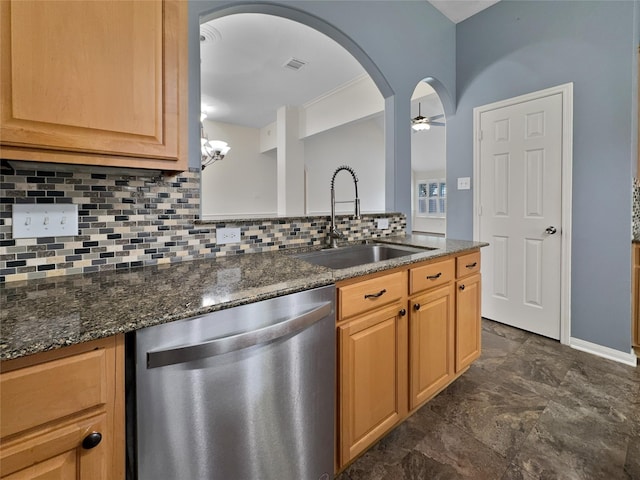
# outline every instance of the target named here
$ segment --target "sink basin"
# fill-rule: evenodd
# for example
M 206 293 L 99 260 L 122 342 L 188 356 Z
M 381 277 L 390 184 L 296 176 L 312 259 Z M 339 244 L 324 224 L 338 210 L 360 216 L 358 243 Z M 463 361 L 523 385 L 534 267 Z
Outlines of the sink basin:
M 328 249 L 294 255 L 295 258 L 317 265 L 323 266 L 334 269 L 341 269 L 397 258 L 427 251 L 433 249 L 427 248 L 419 248 L 399 245 L 377 244 L 361 244 Z

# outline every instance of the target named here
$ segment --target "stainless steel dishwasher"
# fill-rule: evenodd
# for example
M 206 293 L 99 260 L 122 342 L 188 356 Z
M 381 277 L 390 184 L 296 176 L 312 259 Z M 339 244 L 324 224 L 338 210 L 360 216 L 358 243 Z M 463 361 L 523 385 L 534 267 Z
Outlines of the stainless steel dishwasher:
M 197 317 L 142 329 L 135 333 L 136 427 L 134 444 L 138 480 L 254 480 L 312 480 L 333 478 L 334 458 L 335 350 L 334 286 L 329 286 L 228 309 Z

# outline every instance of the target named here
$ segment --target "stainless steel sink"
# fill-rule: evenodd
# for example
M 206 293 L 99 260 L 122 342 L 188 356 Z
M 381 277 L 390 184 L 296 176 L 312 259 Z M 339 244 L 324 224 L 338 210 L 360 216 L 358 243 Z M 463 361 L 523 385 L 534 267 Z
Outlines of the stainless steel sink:
M 330 248 L 312 252 L 293 255 L 296 258 L 317 265 L 323 266 L 334 269 L 342 269 L 410 255 L 425 252 L 434 248 L 419 248 L 401 245 L 375 244 L 363 244 L 361 245 L 353 245 L 335 248 Z

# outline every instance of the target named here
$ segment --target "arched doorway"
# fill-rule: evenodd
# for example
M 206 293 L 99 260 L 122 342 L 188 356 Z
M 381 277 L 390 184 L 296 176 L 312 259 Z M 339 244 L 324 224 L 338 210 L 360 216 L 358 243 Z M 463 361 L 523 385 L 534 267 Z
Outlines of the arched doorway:
M 391 91 L 384 80 L 376 82 L 353 53 L 365 55 L 348 39 L 329 25 L 292 9 L 261 5 L 244 5 L 220 10 L 201 16 L 203 37 L 209 37 L 222 48 L 225 41 L 231 47 L 212 61 L 207 42 L 201 43 L 201 88 L 203 104 L 213 107 L 203 125 L 208 137 L 213 140 L 222 135 L 232 148 L 227 160 L 202 172 L 202 219 L 235 218 L 248 218 L 304 214 L 308 215 L 328 213 L 328 183 L 331 171 L 345 162 L 353 167 L 361 178 L 361 202 L 363 212 L 385 210 L 385 165 L 384 98 L 382 93 Z M 298 88 L 277 80 L 289 63 L 295 63 L 301 72 L 308 71 L 314 81 L 323 74 L 322 68 L 313 74 L 313 59 L 307 66 L 304 52 L 319 36 L 333 45 L 332 62 L 340 56 L 349 58 L 352 65 L 338 70 L 352 77 L 339 76 L 329 88 L 306 97 Z M 242 165 L 236 160 L 247 155 L 246 131 L 249 127 L 254 129 L 251 137 L 256 145 L 251 154 L 254 163 Z M 251 61 L 238 60 L 238 56 L 252 57 L 246 48 L 252 42 L 246 38 L 257 32 L 258 36 L 253 42 L 253 48 L 267 47 Z M 259 104 L 265 99 L 273 99 L 279 107 L 271 111 L 271 117 L 266 121 Z M 287 196 L 296 196 L 292 202 L 297 210 L 282 209 L 280 199 L 284 187 Z M 287 30 L 294 30 L 295 42 L 281 36 Z M 290 99 L 275 100 L 276 94 L 291 93 Z M 331 38 L 329 34 L 350 46 L 348 50 Z M 300 157 L 304 159 L 304 172 L 296 163 Z M 283 167 L 286 171 L 287 182 L 281 181 Z M 204 76 L 209 74 L 218 76 L 212 81 Z M 244 124 L 240 114 L 251 117 Z M 294 184 L 288 180 L 295 177 L 300 180 Z M 288 153 L 288 159 L 283 162 L 284 151 Z M 277 192 L 270 186 L 278 182 Z M 374 74 L 381 78 L 377 69 L 373 68 Z M 243 104 L 237 98 L 251 101 Z M 284 53 L 287 46 L 292 53 Z M 288 71 L 283 75 L 297 75 Z M 235 135 L 236 141 L 229 141 Z
M 434 89 L 426 81 L 420 81 L 414 90 L 411 101 L 412 134 L 411 139 L 412 225 L 413 232 L 433 234 L 442 236 L 446 235 L 446 201 L 447 195 L 446 172 L 446 129 L 443 104 Z

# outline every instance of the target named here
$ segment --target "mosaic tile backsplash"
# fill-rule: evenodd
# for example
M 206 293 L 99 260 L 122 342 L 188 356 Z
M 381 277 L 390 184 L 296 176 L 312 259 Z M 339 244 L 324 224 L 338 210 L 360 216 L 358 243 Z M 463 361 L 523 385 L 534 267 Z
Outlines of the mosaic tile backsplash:
M 15 170 L 4 160 L 0 177 L 0 283 L 63 275 L 121 269 L 235 254 L 255 253 L 289 248 L 320 245 L 325 242 L 329 224 L 329 216 L 293 217 L 271 219 L 206 222 L 199 222 L 200 171 L 196 169 L 170 176 L 157 175 L 153 172 L 118 170 L 98 167 L 72 166 L 63 167 L 34 163 L 24 167 L 24 162 Z M 78 236 L 12 239 L 12 205 L 18 203 L 72 203 L 78 205 Z M 404 214 L 368 214 L 357 220 L 344 216 L 337 217 L 338 228 L 351 240 L 403 234 L 407 228 Z M 240 227 L 241 243 L 221 245 L 216 243 L 216 227 Z M 389 229 L 377 230 L 375 218 L 389 218 Z
M 633 198 L 632 221 L 632 230 L 633 240 L 640 241 L 640 178 L 633 178 Z

